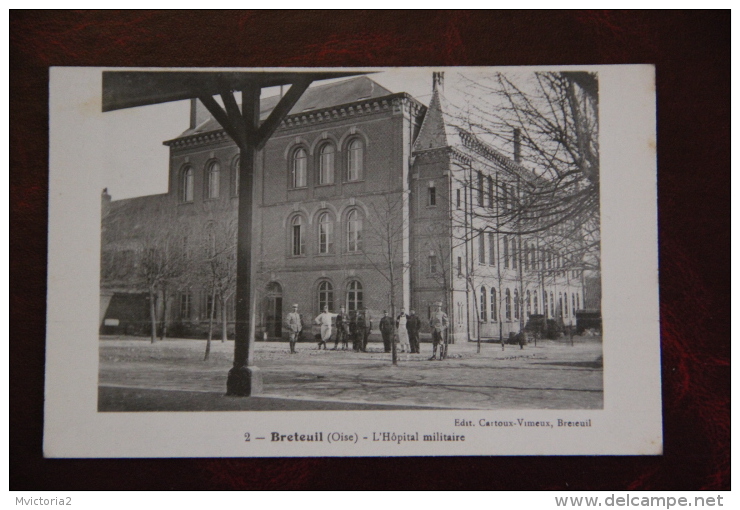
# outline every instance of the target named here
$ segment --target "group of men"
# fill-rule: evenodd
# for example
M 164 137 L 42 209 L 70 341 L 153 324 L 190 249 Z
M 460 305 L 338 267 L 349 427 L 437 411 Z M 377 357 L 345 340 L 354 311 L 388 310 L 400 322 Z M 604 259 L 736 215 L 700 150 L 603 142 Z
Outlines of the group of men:
M 352 349 L 356 352 L 366 352 L 368 340 L 372 327 L 372 321 L 364 309 L 348 315 L 342 306 L 339 313 L 331 313 L 325 305 L 323 312 L 314 319 L 314 323 L 321 327 L 320 333 L 316 335 L 319 349 L 326 349 L 332 335 L 332 325 L 336 331 L 333 350 L 337 350 L 341 342 L 343 351 L 349 348 L 349 340 L 352 339 Z M 413 309 L 407 316 L 403 307 L 399 315 L 393 320 L 384 309 L 379 325 L 385 352 L 391 352 L 394 335 L 398 342 L 401 352 L 420 353 L 419 336 L 422 322 Z M 437 351 L 439 347 L 440 361 L 446 357 L 446 343 L 444 339 L 444 333 L 448 326 L 448 317 L 441 309 L 441 303 L 437 303 L 430 319 L 430 325 L 432 329 L 433 351 L 431 360 L 437 359 Z M 290 352 L 295 353 L 296 344 L 304 328 L 303 318 L 298 312 L 298 305 L 294 303 L 292 312 L 288 313 L 285 322 L 289 334 Z

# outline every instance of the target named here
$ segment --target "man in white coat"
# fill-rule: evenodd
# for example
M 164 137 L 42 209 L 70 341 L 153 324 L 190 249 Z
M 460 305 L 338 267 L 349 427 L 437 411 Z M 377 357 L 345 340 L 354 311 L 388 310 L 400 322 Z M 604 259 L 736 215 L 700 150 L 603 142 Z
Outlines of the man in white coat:
M 316 324 L 321 326 L 321 339 L 319 342 L 318 348 L 321 349 L 322 345 L 323 345 L 325 351 L 327 347 L 327 342 L 331 339 L 332 323 L 332 319 L 338 315 L 328 311 L 328 306 L 325 306 L 324 309 L 320 315 L 316 317 L 315 322 Z

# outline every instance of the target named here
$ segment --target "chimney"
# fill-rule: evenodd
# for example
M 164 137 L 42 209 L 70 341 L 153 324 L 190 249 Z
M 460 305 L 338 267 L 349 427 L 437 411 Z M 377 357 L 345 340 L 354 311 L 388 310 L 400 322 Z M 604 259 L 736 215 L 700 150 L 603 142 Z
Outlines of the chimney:
M 211 117 L 210 113 L 204 105 L 196 98 L 191 99 L 190 124 L 189 129 L 194 129 L 201 124 Z
M 515 128 L 513 133 L 514 155 L 514 161 L 519 164 L 521 160 L 521 141 L 520 130 L 517 128 Z
M 108 192 L 108 188 L 107 187 L 102 190 L 101 197 L 101 204 L 102 216 L 105 217 L 110 209 L 111 196 Z
M 433 91 L 437 90 L 439 88 L 442 92 L 444 89 L 444 72 L 433 72 Z

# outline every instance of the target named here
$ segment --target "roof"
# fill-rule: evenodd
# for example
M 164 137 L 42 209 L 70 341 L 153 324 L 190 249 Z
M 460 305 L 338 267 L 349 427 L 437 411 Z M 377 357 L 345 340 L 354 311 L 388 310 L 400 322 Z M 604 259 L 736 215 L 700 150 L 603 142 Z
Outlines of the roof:
M 333 83 L 328 83 L 308 88 L 304 93 L 288 115 L 344 104 L 351 103 L 362 100 L 383 97 L 394 93 L 372 80 L 365 75 Z M 222 129 L 221 125 L 208 114 L 209 119 L 192 129 L 188 129 L 177 138 Z M 280 99 L 280 95 L 276 95 L 260 99 L 260 120 L 264 120 L 274 108 Z M 203 107 L 199 102 L 199 107 Z

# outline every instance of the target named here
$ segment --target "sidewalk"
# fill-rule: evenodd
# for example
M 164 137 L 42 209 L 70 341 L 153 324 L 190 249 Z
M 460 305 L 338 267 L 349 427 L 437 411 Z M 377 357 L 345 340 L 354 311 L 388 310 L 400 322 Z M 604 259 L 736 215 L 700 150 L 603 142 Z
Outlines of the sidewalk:
M 539 342 L 521 349 L 513 344 L 502 351 L 500 345 L 483 343 L 479 355 L 476 343 L 451 344 L 448 360 L 430 362 L 431 344 L 422 344 L 422 354 L 399 354 L 398 366 L 392 366 L 390 354 L 383 353 L 380 343 L 369 344 L 370 353 L 317 350 L 315 344 L 299 343 L 297 354 L 290 355 L 287 342 L 256 342 L 255 363 L 263 375 L 264 394 L 247 399 L 224 397 L 227 375 L 233 359 L 233 342 L 213 341 L 209 361 L 202 362 L 206 340 L 167 340 L 151 345 L 147 339 L 120 339 L 102 338 L 100 344 L 100 411 L 202 410 L 408 409 L 413 408 L 520 409 L 593 409 L 603 406 L 602 351 L 600 338 L 575 337 L 575 346 L 566 345 L 565 340 Z

